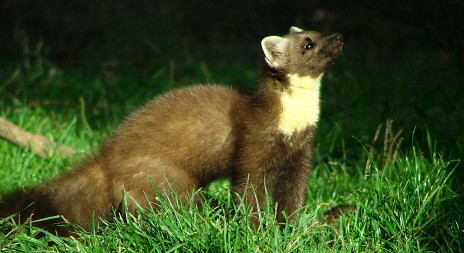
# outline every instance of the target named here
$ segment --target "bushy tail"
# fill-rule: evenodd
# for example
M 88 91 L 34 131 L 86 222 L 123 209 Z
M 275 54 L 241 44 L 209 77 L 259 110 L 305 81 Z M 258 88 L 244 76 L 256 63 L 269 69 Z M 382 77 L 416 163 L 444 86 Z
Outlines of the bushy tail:
M 44 218 L 58 215 L 58 213 L 54 206 L 49 203 L 49 199 L 41 193 L 42 192 L 36 188 L 26 190 L 17 190 L 5 196 L 2 196 L 2 200 L 0 202 L 0 219 L 6 224 L 10 223 L 13 224 L 32 224 L 32 225 L 44 228 L 50 231 L 55 231 L 63 235 L 69 234 L 69 229 L 59 225 L 59 223 L 63 223 L 63 219 L 57 217 L 44 220 L 38 222 L 36 221 Z M 7 225 L 2 227 L 7 228 Z
M 69 235 L 71 230 L 69 226 L 62 226 L 64 219 L 87 230 L 94 217 L 109 219 L 111 218 L 113 202 L 112 183 L 105 173 L 103 165 L 95 160 L 92 160 L 81 166 L 56 178 L 41 186 L 23 191 L 15 191 L 3 197 L 0 201 L 0 220 L 12 216 L 16 224 L 56 216 L 65 218 L 48 219 L 31 223 L 35 226 L 41 227 L 51 232 L 56 232 L 61 235 Z

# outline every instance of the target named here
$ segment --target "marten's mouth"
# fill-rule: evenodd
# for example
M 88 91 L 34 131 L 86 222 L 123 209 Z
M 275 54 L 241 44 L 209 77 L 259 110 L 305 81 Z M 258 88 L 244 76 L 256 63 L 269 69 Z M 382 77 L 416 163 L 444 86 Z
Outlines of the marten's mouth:
M 333 48 L 334 55 L 338 56 L 341 53 L 343 45 L 344 44 L 343 41 L 339 41 L 335 43 L 334 44 L 332 48 Z
M 342 46 L 340 45 L 341 46 L 333 47 L 329 54 L 328 52 L 326 58 L 329 66 L 333 65 L 335 61 L 341 53 L 342 51 Z
M 330 56 L 331 60 L 329 62 L 329 66 L 332 66 L 335 62 L 335 61 L 338 57 L 341 54 L 343 45 L 343 41 L 339 41 L 336 43 L 334 43 L 333 47 L 332 45 L 331 58 Z

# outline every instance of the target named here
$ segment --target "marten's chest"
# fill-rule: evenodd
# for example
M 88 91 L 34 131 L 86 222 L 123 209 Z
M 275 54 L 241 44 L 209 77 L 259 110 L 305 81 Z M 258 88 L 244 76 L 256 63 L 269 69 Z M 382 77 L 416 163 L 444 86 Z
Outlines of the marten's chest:
M 316 126 L 319 116 L 320 107 L 319 106 L 319 97 L 320 93 L 319 90 L 321 77 L 316 78 L 308 77 L 301 77 L 297 75 L 288 75 L 290 83 L 289 88 L 281 92 L 280 99 L 281 110 L 278 116 L 278 123 L 277 127 L 280 132 L 287 136 L 291 136 L 306 129 L 311 126 Z

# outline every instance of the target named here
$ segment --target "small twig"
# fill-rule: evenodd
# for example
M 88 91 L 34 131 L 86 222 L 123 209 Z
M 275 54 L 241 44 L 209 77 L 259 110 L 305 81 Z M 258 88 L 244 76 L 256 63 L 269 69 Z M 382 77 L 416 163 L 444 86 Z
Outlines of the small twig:
M 90 129 L 90 125 L 88 123 L 86 116 L 86 107 L 85 102 L 82 96 L 79 97 L 80 111 L 81 119 L 83 123 L 86 127 Z
M 57 105 L 65 107 L 81 107 L 81 105 L 82 104 L 73 102 L 65 101 L 56 101 L 47 100 L 43 101 L 37 101 L 39 102 L 33 101 L 29 103 L 28 104 L 29 107 L 37 107 L 49 105 Z M 99 106 L 98 106 L 94 104 L 86 104 L 85 107 L 93 110 L 97 110 L 100 109 Z
M 19 146 L 25 147 L 29 149 L 33 149 L 37 155 L 43 158 L 48 157 L 52 157 L 55 151 L 55 150 L 64 158 L 68 156 L 72 155 L 76 153 L 76 149 L 72 147 L 54 142 L 43 136 L 31 133 L 24 130 L 12 123 L 0 117 L 0 137 L 1 137 Z
M 28 104 L 29 107 L 37 107 L 45 105 L 58 105 L 66 107 L 78 107 L 79 105 L 79 104 L 71 102 L 65 101 L 52 101 L 47 100 L 38 102 L 33 101 Z

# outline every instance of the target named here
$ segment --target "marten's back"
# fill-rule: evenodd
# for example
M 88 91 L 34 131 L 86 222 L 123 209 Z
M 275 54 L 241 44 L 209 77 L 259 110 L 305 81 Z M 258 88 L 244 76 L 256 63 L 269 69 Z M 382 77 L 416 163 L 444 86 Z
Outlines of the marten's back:
M 235 148 L 234 125 L 234 117 L 231 111 L 241 111 L 240 107 L 245 107 L 246 97 L 241 95 L 234 89 L 222 86 L 198 85 L 172 91 L 155 99 L 142 108 L 131 115 L 116 129 L 113 135 L 103 146 L 101 153 L 108 171 L 116 185 L 136 195 L 135 188 L 140 193 L 140 181 L 148 179 L 147 173 L 161 192 L 167 191 L 166 179 L 176 182 L 177 186 L 181 192 L 183 181 L 190 188 L 192 184 L 198 187 L 202 187 L 213 179 L 230 175 L 232 154 Z M 151 189 L 141 189 L 146 192 Z

